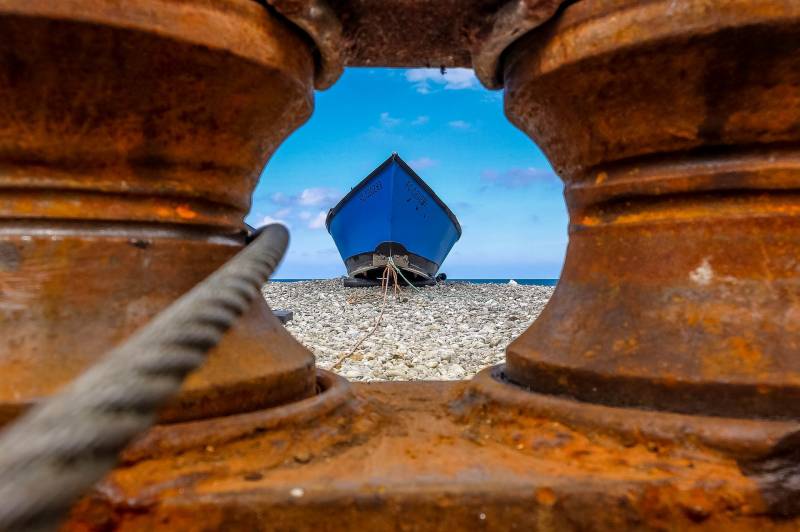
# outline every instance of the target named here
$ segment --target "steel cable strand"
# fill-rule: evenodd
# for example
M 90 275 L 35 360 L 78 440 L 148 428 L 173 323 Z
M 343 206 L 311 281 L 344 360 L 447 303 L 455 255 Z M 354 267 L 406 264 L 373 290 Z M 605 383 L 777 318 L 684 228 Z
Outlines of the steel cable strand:
M 764 456 L 743 458 L 737 460 L 741 471 L 758 485 L 760 495 L 766 505 L 766 514 L 786 519 L 790 519 L 800 515 L 800 431 L 796 430 L 790 432 L 778 440 Z
M 135 437 L 154 423 L 157 409 L 178 391 L 185 377 L 203 363 L 206 353 L 218 343 L 226 331 L 260 294 L 260 289 L 282 258 L 288 244 L 288 231 L 282 226 L 274 224 L 261 229 L 260 234 L 242 251 L 166 309 L 58 393 L 32 409 L 0 434 L 0 530 L 48 530 L 56 528 L 72 504 L 114 466 L 118 453 Z

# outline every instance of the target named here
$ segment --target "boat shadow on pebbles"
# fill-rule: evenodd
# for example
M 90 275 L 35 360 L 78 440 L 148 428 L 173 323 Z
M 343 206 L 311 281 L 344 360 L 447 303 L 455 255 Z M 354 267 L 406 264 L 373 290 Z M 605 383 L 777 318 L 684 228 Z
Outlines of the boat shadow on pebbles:
M 380 324 L 341 365 L 337 372 L 350 379 L 357 381 L 396 380 L 455 380 L 471 378 L 483 367 L 503 362 L 505 346 L 524 331 L 539 314 L 553 293 L 554 287 L 533 285 L 448 283 L 416 289 L 403 288 L 396 297 L 390 289 Z M 295 318 L 285 326 L 295 338 L 315 353 L 318 366 L 327 369 L 352 350 L 374 327 L 382 309 L 383 293 L 382 288 L 344 288 L 341 279 L 318 281 L 282 282 L 268 283 L 262 291 L 271 308 L 292 309 Z

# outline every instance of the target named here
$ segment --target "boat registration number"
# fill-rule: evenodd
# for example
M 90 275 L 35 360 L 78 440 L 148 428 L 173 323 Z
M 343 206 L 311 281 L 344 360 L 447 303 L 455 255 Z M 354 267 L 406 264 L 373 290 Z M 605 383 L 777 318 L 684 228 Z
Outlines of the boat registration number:
M 425 205 L 427 203 L 427 199 L 420 189 L 413 184 L 411 180 L 406 181 L 406 187 L 412 198 L 418 203 L 420 207 Z
M 383 186 L 381 181 L 375 181 L 367 186 L 361 193 L 360 196 L 361 201 L 366 201 L 377 193 L 382 190 Z

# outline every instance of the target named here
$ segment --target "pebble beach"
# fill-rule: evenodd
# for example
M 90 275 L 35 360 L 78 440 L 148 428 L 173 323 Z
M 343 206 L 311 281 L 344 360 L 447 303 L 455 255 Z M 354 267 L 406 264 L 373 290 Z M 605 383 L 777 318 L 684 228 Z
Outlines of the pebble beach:
M 506 345 L 525 330 L 541 312 L 555 288 L 550 286 L 448 282 L 417 290 L 404 286 L 396 296 L 390 287 L 384 308 L 382 288 L 344 288 L 341 279 L 268 283 L 262 291 L 271 308 L 292 310 L 294 317 L 285 327 L 295 338 L 315 353 L 318 366 L 329 370 L 341 360 L 336 372 L 354 381 L 405 380 L 455 380 L 471 378 L 484 367 L 502 362 Z M 377 328 L 376 324 L 383 306 L 383 315 Z

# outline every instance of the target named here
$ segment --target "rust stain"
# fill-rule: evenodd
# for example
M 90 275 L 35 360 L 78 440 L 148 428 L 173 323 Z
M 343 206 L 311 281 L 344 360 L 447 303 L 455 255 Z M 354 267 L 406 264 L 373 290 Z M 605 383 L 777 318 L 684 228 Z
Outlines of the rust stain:
M 776 0 L 610 2 L 605 0 L 568 1 L 544 27 L 521 34 L 556 12 L 558 0 L 427 2 L 408 0 L 329 1 L 321 19 L 305 0 L 280 0 L 279 11 L 314 32 L 313 39 L 254 0 L 140 0 L 133 2 L 7 0 L 0 16 L 0 151 L 5 165 L 0 180 L 0 214 L 9 229 L 0 235 L 0 425 L 63 385 L 242 247 L 242 225 L 257 178 L 277 145 L 312 114 L 314 80 L 334 55 L 354 65 L 476 66 L 483 81 L 504 82 L 506 115 L 541 147 L 564 180 L 571 222 L 569 248 L 557 291 L 540 318 L 507 348 L 507 364 L 484 371 L 472 381 L 354 384 L 315 369 L 313 355 L 290 336 L 261 301 L 256 303 L 160 415 L 160 423 L 123 452 L 119 467 L 75 508 L 65 530 L 238 529 L 322 530 L 551 529 L 795 530 L 799 508 L 775 508 L 773 494 L 789 499 L 781 478 L 750 474 L 741 464 L 769 456 L 798 429 L 800 410 L 800 326 L 796 325 L 800 218 L 800 104 L 800 4 Z M 492 48 L 518 37 L 506 50 Z
M 183 219 L 191 220 L 197 217 L 197 213 L 188 206 L 184 205 L 179 205 L 175 210 L 179 216 Z
M 506 350 L 508 379 L 536 390 L 602 404 L 739 418 L 796 418 L 800 413 L 800 357 L 800 328 L 782 318 L 794 308 L 800 284 L 795 257 L 799 256 L 800 178 L 796 148 L 800 135 L 800 106 L 795 105 L 800 81 L 800 6 L 779 1 L 753 2 L 609 2 L 586 0 L 570 5 L 540 33 L 533 32 L 513 45 L 505 54 L 506 112 L 512 122 L 532 137 L 564 179 L 570 218 L 570 241 L 558 289 L 539 319 Z M 753 50 L 744 43 L 752 40 L 764 44 Z
M 241 248 L 242 223 L 258 173 L 279 142 L 310 115 L 314 62 L 309 44 L 282 20 L 251 0 L 223 0 L 214 3 L 141 0 L 124 5 L 90 0 L 74 3 L 14 0 L 4 2 L 0 18 L 0 152 L 4 163 L 0 186 L 0 217 L 8 230 L 0 234 L 0 285 L 14 306 L 4 305 L 0 320 L 0 425 L 71 380 L 93 361 L 214 270 Z M 263 304 L 253 308 L 210 356 L 203 368 L 188 379 L 180 396 L 160 413 L 163 420 L 176 421 L 244 412 L 308 397 L 316 389 L 313 355 L 291 338 Z M 13 280 L 13 292 L 4 287 Z
M 127 461 L 75 509 L 65 530 L 96 529 L 91 524 L 113 522 L 118 530 L 194 524 L 201 509 L 205 527 L 259 528 L 258 516 L 269 512 L 270 527 L 297 530 L 353 528 L 386 529 L 400 521 L 421 530 L 441 529 L 442 523 L 455 529 L 469 529 L 479 522 L 495 523 L 499 530 L 511 522 L 524 529 L 541 524 L 544 515 L 554 530 L 576 525 L 598 530 L 616 530 L 620 522 L 636 522 L 639 526 L 685 528 L 700 522 L 714 528 L 744 529 L 754 525 L 778 530 L 781 525 L 760 514 L 756 486 L 737 469 L 735 462 L 718 453 L 644 440 L 625 441 L 590 431 L 584 431 L 514 409 L 511 404 L 498 404 L 497 411 L 482 399 L 473 397 L 463 382 L 359 383 L 339 409 L 321 411 L 302 423 L 302 409 L 268 431 L 243 433 L 264 414 L 255 413 L 227 425 L 210 454 L 200 440 L 182 448 L 179 455 L 167 449 Z M 294 456 L 300 447 L 308 449 L 316 458 L 299 464 Z M 197 429 L 212 432 L 216 423 L 212 419 L 195 424 Z M 548 445 L 518 447 L 524 441 L 548 441 Z M 159 429 L 164 435 L 185 428 L 165 426 Z M 317 402 L 327 401 L 324 391 Z M 155 439 L 144 446 L 159 445 Z
M 557 500 L 555 493 L 549 488 L 541 488 L 536 491 L 535 497 L 537 502 L 542 505 L 549 507 L 553 506 Z

